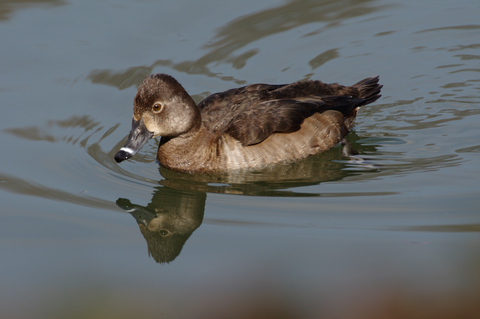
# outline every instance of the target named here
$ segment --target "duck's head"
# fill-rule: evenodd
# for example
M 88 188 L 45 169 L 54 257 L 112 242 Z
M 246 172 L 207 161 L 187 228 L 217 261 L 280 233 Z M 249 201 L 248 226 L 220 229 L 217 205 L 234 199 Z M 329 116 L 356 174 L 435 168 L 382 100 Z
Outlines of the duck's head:
M 164 74 L 158 74 L 147 77 L 139 87 L 134 100 L 134 109 L 132 121 L 132 127 L 128 139 L 126 143 L 115 156 L 115 160 L 119 163 L 135 155 L 147 141 L 151 138 L 159 136 L 174 137 L 190 132 L 199 126 L 201 122 L 199 111 L 194 101 L 181 85 L 171 76 Z

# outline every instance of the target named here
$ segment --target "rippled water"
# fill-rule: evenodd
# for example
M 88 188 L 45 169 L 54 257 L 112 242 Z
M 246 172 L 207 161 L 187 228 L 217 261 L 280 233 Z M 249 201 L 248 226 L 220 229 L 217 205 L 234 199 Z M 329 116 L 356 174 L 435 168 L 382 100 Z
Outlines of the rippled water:
M 109 1 L 13 0 L 0 2 L 0 34 L 2 38 L 0 92 L 2 108 L 0 131 L 3 151 L 0 168 L 0 314 L 2 318 L 110 317 L 115 318 L 268 318 L 480 318 L 480 257 L 479 168 L 480 138 L 480 32 L 478 1 L 261 1 Z M 350 85 L 366 77 L 380 74 L 383 98 L 361 110 L 349 139 L 361 155 L 351 159 L 342 158 L 340 147 L 300 162 L 257 171 L 206 175 L 179 174 L 159 167 L 155 161 L 157 142 L 152 140 L 132 160 L 117 165 L 113 158 L 128 136 L 135 89 L 147 74 L 164 72 L 175 76 L 197 102 L 209 94 L 252 83 L 286 83 L 306 78 Z M 168 226 L 176 234 L 170 240 L 156 235 L 143 226 L 153 220 Z

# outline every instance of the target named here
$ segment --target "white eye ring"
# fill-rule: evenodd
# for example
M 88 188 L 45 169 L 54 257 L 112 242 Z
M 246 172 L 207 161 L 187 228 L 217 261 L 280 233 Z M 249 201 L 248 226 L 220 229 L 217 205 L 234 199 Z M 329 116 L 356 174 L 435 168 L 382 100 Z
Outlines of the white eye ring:
M 155 102 L 153 105 L 152 109 L 154 113 L 158 113 L 162 111 L 163 109 L 163 104 L 159 103 L 160 102 Z

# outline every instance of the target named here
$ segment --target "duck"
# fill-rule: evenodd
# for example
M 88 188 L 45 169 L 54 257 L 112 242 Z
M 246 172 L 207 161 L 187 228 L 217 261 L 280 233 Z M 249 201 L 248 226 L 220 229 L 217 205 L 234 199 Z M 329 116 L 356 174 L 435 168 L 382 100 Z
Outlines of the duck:
M 113 158 L 119 163 L 132 157 L 152 138 L 161 137 L 157 153 L 158 164 L 168 169 L 186 173 L 207 173 L 237 170 L 248 170 L 300 160 L 323 152 L 345 142 L 345 137 L 353 127 L 356 116 L 360 107 L 374 102 L 381 97 L 380 92 L 383 86 L 379 84 L 379 76 L 368 77 L 351 86 L 345 86 L 335 83 L 324 83 L 318 80 L 303 80 L 288 84 L 253 84 L 209 95 L 197 105 L 193 99 L 176 79 L 166 74 L 153 74 L 144 79 L 135 95 L 131 130 L 126 143 Z

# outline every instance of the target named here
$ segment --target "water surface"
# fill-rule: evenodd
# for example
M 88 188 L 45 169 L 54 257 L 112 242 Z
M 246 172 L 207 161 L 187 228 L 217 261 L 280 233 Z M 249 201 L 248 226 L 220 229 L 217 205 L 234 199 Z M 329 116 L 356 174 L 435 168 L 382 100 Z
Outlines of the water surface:
M 3 151 L 0 169 L 0 313 L 2 318 L 87 318 L 193 318 L 340 318 L 479 318 L 480 264 L 479 168 L 480 140 L 480 39 L 477 1 L 283 1 L 133 1 L 10 1 L 0 3 L 0 34 L 2 38 L 0 92 L 2 108 L 0 131 Z M 383 87 L 381 100 L 362 108 L 349 139 L 361 155 L 353 159 L 343 158 L 339 147 L 307 160 L 258 171 L 211 175 L 178 174 L 159 167 L 155 161 L 157 142 L 152 140 L 133 159 L 117 165 L 113 157 L 128 135 L 135 89 L 147 74 L 162 72 L 173 75 L 198 102 L 208 94 L 251 83 L 287 83 L 306 78 L 350 85 L 366 77 L 379 74 Z M 153 236 L 142 226 L 158 216 L 176 232 L 172 240 Z

